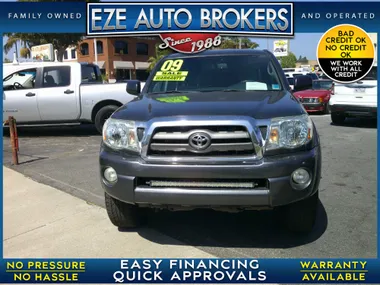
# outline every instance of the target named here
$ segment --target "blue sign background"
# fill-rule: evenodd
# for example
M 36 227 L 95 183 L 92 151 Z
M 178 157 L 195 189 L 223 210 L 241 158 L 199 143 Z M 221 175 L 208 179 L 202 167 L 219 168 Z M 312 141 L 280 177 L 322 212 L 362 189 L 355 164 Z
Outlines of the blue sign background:
M 331 283 L 337 283 L 337 281 L 331 280 L 301 281 L 306 272 L 301 272 L 302 268 L 300 264 L 300 260 L 290 259 L 263 259 L 259 260 L 259 267 L 257 270 L 242 270 L 248 277 L 249 271 L 251 271 L 253 276 L 257 276 L 259 271 L 266 271 L 266 281 L 257 280 L 253 281 L 236 280 L 231 282 L 226 275 L 220 280 L 213 279 L 195 282 L 191 279 L 183 281 L 174 280 L 170 281 L 175 270 L 181 276 L 185 270 L 181 269 L 170 269 L 170 259 L 163 259 L 158 271 L 162 271 L 162 281 L 151 281 L 151 283 L 199 283 L 203 284 L 212 283 L 234 283 L 238 284 L 247 283 L 280 283 L 291 284 L 320 283 L 324 284 Z M 78 281 L 75 283 L 115 283 L 114 274 L 117 270 L 124 272 L 129 271 L 131 276 L 133 271 L 137 272 L 138 270 L 127 269 L 121 270 L 121 259 L 82 259 L 78 260 L 70 259 L 62 259 L 58 260 L 67 262 L 76 261 L 85 261 L 85 271 L 78 273 Z M 380 260 L 348 259 L 341 260 L 335 259 L 327 259 L 330 261 L 339 261 L 344 262 L 357 261 L 367 261 L 365 282 L 356 280 L 343 282 L 356 284 L 363 283 L 379 283 L 380 277 Z M 0 283 L 14 283 L 14 271 L 10 272 L 6 272 L 6 262 L 19 261 L 15 259 L 8 259 L 0 262 Z M 327 272 L 328 276 L 333 276 L 337 277 L 338 272 L 357 273 L 358 275 L 360 270 L 345 269 L 339 270 L 321 270 L 308 270 L 308 273 L 323 273 Z M 59 261 L 56 259 L 24 259 L 24 266 L 30 261 Z M 231 272 L 236 270 L 225 270 L 211 269 L 213 270 L 198 269 L 200 272 L 209 271 L 214 275 L 217 271 L 224 272 Z M 30 275 L 36 273 L 53 274 L 53 272 L 60 272 L 57 270 L 37 270 Z M 143 281 L 129 281 L 125 280 L 125 283 L 148 283 Z M 320 259 L 303 260 L 311 263 L 320 261 Z M 134 259 L 124 259 L 129 261 L 129 265 L 133 263 Z M 207 263 L 208 259 L 193 259 L 196 260 L 201 260 Z M 219 273 L 216 275 L 218 279 L 223 275 Z M 141 265 L 143 259 L 137 259 Z M 253 259 L 239 259 L 248 261 Z M 19 281 L 15 283 L 27 283 Z M 34 282 L 38 284 L 44 282 Z

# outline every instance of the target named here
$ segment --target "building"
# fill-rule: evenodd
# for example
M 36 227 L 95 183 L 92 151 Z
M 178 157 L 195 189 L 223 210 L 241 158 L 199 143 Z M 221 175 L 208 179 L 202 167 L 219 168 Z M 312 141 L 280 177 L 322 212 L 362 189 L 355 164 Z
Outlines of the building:
M 95 50 L 95 42 L 96 40 L 97 63 L 101 71 L 111 80 L 137 79 L 142 81 L 146 80 L 149 74 L 147 71 L 149 65 L 148 61 L 149 57 L 155 56 L 155 45 L 161 41 L 158 37 L 130 37 L 116 38 L 110 37 L 108 38 L 87 38 L 80 42 L 77 49 L 77 60 L 80 62 L 96 63 Z
M 318 61 L 316 60 L 309 60 L 305 61 L 297 61 L 296 65 L 297 69 L 299 67 L 301 67 L 301 65 L 308 65 L 315 68 L 318 67 Z
M 71 61 L 78 61 L 78 57 L 77 48 L 74 46 L 66 49 L 63 56 L 63 60 L 64 62 Z

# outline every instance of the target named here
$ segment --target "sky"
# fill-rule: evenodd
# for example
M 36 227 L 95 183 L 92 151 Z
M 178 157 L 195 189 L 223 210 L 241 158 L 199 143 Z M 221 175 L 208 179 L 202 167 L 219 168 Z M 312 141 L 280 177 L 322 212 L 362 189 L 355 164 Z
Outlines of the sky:
M 299 55 L 303 57 L 305 56 L 310 60 L 316 60 L 316 50 L 319 40 L 323 34 L 321 33 L 296 33 L 293 39 L 290 39 L 289 44 L 290 51 L 294 53 L 298 59 Z M 273 49 L 273 41 L 277 39 L 273 38 L 251 38 L 251 40 L 259 44 L 259 49 L 269 49 L 271 52 Z M 4 53 L 4 57 L 8 58 L 9 60 L 13 60 L 13 53 L 15 50 L 14 48 L 7 54 Z M 6 42 L 7 38 L 3 36 L 3 46 L 5 42 Z M 20 49 L 20 42 L 18 45 L 18 52 Z

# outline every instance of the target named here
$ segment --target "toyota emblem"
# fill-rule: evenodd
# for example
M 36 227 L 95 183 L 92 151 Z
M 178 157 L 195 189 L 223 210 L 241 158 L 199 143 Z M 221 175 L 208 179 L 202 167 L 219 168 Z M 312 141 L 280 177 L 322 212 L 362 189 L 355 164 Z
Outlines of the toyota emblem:
M 192 134 L 189 138 L 189 145 L 194 149 L 199 151 L 207 149 L 210 146 L 211 142 L 211 137 L 206 133 L 199 132 Z

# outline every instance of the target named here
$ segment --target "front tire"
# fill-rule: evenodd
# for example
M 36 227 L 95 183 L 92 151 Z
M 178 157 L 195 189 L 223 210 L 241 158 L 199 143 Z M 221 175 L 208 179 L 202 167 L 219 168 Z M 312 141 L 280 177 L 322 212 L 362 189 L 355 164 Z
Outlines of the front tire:
M 288 230 L 295 233 L 299 233 L 303 234 L 306 233 L 310 233 L 313 229 L 315 225 L 317 217 L 317 213 L 319 201 L 319 190 L 316 193 L 309 197 L 303 200 L 284 206 L 282 215 L 283 213 L 284 222 Z
M 141 209 L 134 205 L 125 203 L 112 197 L 105 193 L 105 204 L 108 216 L 113 225 L 117 227 L 126 229 L 135 228 L 141 225 L 142 221 Z
M 101 108 L 97 113 L 94 120 L 95 126 L 97 130 L 101 135 L 102 133 L 103 126 L 105 122 L 112 114 L 114 112 L 118 109 L 118 106 L 113 105 L 109 105 Z
M 333 113 L 331 113 L 331 119 L 334 124 L 338 125 L 343 124 L 345 120 L 345 116 L 341 114 Z
M 330 105 L 327 103 L 326 103 L 324 111 L 324 114 L 330 114 L 331 112 Z

